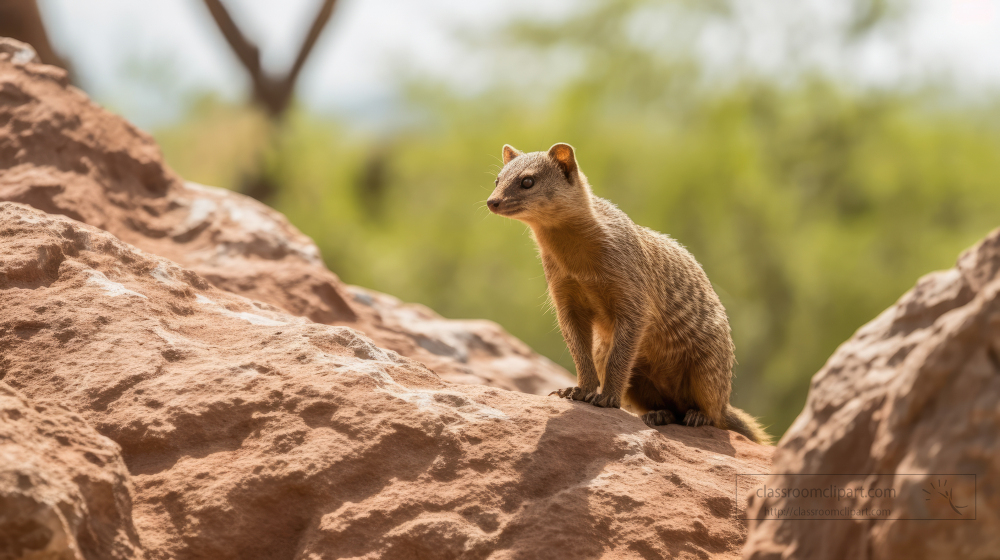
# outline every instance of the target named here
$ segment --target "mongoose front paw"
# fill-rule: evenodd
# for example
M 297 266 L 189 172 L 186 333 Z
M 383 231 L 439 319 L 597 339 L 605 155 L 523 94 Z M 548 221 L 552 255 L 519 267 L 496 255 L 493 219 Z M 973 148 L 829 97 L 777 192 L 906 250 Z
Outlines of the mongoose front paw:
M 598 394 L 595 392 L 587 395 L 583 400 L 595 406 L 606 408 L 620 408 L 620 397 L 609 394 Z
M 711 425 L 710 419 L 698 410 L 691 409 L 685 414 L 684 423 L 686 426 L 693 427 L 697 427 L 705 425 Z
M 676 422 L 674 414 L 668 410 L 656 410 L 645 413 L 641 418 L 646 425 L 652 427 L 671 424 Z
M 572 387 L 568 388 L 557 390 L 549 394 L 549 396 L 556 396 L 563 398 L 580 401 L 585 400 L 586 395 L 581 387 Z

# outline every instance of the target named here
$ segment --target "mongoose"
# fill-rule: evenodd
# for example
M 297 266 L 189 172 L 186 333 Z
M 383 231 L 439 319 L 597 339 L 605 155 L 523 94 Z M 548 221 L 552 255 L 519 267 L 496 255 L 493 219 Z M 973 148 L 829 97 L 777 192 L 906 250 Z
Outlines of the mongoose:
M 637 413 L 648 426 L 666 425 L 680 419 L 688 426 L 710 425 L 734 431 L 762 444 L 770 439 L 753 417 L 729 404 L 735 349 L 726 312 L 700 264 L 685 248 L 668 236 L 635 224 L 612 203 L 594 195 L 570 145 L 558 142 L 546 152 L 523 153 L 508 145 L 503 146 L 503 165 L 486 205 L 494 213 L 521 221 L 529 225 L 539 249 L 550 296 L 561 331 L 577 368 L 578 386 L 556 391 L 550 394 L 603 407 L 622 407 Z

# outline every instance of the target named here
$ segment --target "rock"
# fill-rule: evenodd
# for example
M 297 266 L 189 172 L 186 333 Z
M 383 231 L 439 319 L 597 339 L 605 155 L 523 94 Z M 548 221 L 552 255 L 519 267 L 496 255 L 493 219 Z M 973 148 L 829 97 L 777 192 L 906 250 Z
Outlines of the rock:
M 564 369 L 534 351 L 490 321 L 448 321 L 423 306 L 407 305 L 394 298 L 344 284 L 322 264 L 317 246 L 280 214 L 253 199 L 225 190 L 184 182 L 165 165 L 154 141 L 129 123 L 91 103 L 81 91 L 67 85 L 63 70 L 40 64 L 16 64 L 0 58 L 0 199 L 28 204 L 48 213 L 61 214 L 100 228 L 141 249 L 173 260 L 223 289 L 267 303 L 319 323 L 345 325 L 361 330 L 382 346 L 418 360 L 449 381 L 486 385 L 541 394 L 576 383 Z
M 34 49 L 29 44 L 10 38 L 4 37 L 0 37 L 0 60 L 10 61 L 15 64 L 40 63 L 41 61 Z
M 193 271 L 124 243 L 105 231 L 17 203 L 0 203 L 0 342 L 3 380 L 33 399 L 56 400 L 80 413 L 98 431 L 118 443 L 135 486 L 133 519 L 147 557 L 156 559 L 345 558 L 737 558 L 745 538 L 745 525 L 734 516 L 735 473 L 768 471 L 771 448 L 754 444 L 737 434 L 708 427 L 667 426 L 654 430 L 624 411 L 490 387 L 446 383 L 420 363 L 379 347 L 352 327 L 322 325 L 215 287 Z
M 57 404 L 37 402 L 32 405 L 20 394 L 5 383 L 0 382 L 0 559 L 89 560 L 142 558 L 138 537 L 131 517 L 132 491 L 126 468 L 117 445 L 88 426 L 80 416 Z
M 748 559 L 791 558 L 830 559 L 960 558 L 967 559 L 997 558 L 1000 544 L 1000 356 L 1000 228 L 960 256 L 956 268 L 923 276 L 912 290 L 842 345 L 813 379 L 806 407 L 778 445 L 768 486 L 773 489 L 792 488 L 807 478 L 809 487 L 871 487 L 894 490 L 896 495 L 866 496 L 839 505 L 890 511 L 881 518 L 808 520 L 775 519 L 765 507 L 819 508 L 832 502 L 819 498 L 754 499 L 748 509 L 750 521 L 751 533 L 743 556 Z
M 537 353 L 521 341 L 509 334 L 494 322 L 486 320 L 452 320 L 443 318 L 425 306 L 404 303 L 394 297 L 356 286 L 345 286 L 356 308 L 368 307 L 358 312 L 369 318 L 360 324 L 377 324 L 381 329 L 368 329 L 378 334 L 377 342 L 400 353 L 418 359 L 447 381 L 466 384 L 479 384 L 546 396 L 555 389 L 576 385 L 576 380 L 561 368 Z

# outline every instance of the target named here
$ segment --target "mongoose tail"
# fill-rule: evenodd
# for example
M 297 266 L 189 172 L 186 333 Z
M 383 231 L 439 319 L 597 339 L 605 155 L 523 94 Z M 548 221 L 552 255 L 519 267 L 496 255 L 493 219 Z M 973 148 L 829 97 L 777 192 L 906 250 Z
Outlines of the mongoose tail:
M 746 437 L 756 443 L 767 445 L 771 445 L 771 437 L 754 417 L 740 409 L 727 404 L 724 414 L 723 421 L 725 424 L 724 428 L 738 433 Z

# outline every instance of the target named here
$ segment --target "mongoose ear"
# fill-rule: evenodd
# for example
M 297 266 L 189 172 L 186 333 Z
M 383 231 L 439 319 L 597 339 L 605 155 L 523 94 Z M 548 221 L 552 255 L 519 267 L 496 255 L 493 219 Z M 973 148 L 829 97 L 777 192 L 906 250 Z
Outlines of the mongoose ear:
M 562 143 L 557 143 L 549 149 L 548 154 L 559 166 L 568 180 L 577 169 L 577 164 L 575 158 L 574 148 L 568 144 Z
M 504 165 L 505 165 L 515 158 L 524 154 L 522 152 L 516 149 L 509 145 L 504 144 L 502 152 L 503 161 Z

